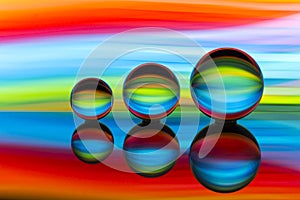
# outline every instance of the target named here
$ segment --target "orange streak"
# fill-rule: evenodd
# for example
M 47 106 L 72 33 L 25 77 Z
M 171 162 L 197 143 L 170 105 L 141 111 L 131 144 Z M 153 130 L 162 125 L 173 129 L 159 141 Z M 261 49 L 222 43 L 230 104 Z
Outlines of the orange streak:
M 46 32 L 53 31 L 57 32 L 61 31 L 78 29 L 84 31 L 85 29 L 92 30 L 116 29 L 150 26 L 156 26 L 179 29 L 198 29 L 213 28 L 246 24 L 280 17 L 296 13 L 292 11 L 285 11 L 263 10 L 220 5 L 189 4 L 172 2 L 136 2 L 124 1 L 120 2 L 110 1 L 104 2 L 96 2 L 82 3 L 58 6 L 19 10 L 7 10 L 1 11 L 0 25 L 0 36 L 28 35 L 39 32 Z

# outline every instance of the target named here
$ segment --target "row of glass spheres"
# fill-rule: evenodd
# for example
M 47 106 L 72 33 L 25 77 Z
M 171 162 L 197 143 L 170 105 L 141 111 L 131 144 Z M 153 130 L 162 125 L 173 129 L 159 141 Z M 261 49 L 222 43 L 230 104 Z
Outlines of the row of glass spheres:
M 216 140 L 214 135 L 206 136 L 207 128 L 203 129 L 195 138 L 191 145 L 189 157 L 192 170 L 197 180 L 209 189 L 220 192 L 232 192 L 244 187 L 255 177 L 260 161 L 260 150 L 258 144 L 253 135 L 243 128 L 232 122 L 245 116 L 254 110 L 262 97 L 263 89 L 263 78 L 259 66 L 248 54 L 240 50 L 232 48 L 221 48 L 212 51 L 203 56 L 197 64 L 191 75 L 190 82 L 192 97 L 197 107 L 205 114 L 217 120 L 225 120 L 231 123 L 225 123 L 221 136 L 216 134 L 218 141 L 213 150 L 205 157 L 199 157 L 199 153 L 204 144 L 204 137 L 208 142 Z M 112 108 L 113 100 L 113 93 L 110 87 L 102 80 L 95 78 L 89 78 L 78 82 L 72 90 L 71 99 L 71 105 L 75 114 L 88 121 L 74 132 L 72 139 L 72 150 L 78 158 L 86 162 L 103 161 L 110 153 L 113 146 L 113 137 L 108 127 L 100 123 L 101 131 L 95 127 L 98 123 L 93 122 L 107 115 Z M 145 63 L 135 68 L 127 77 L 123 86 L 123 99 L 126 106 L 131 113 L 145 121 L 162 118 L 172 113 L 178 104 L 180 96 L 180 89 L 178 81 L 173 72 L 163 65 L 152 63 Z M 175 151 L 177 146 L 175 135 L 165 124 L 154 138 L 152 135 L 147 138 L 147 133 L 154 128 L 145 123 L 132 129 L 130 136 L 125 139 L 123 148 L 128 152 L 133 152 L 138 148 L 149 148 L 151 143 L 161 147 L 161 144 L 173 144 Z M 169 159 L 168 163 L 162 163 L 150 170 L 145 170 L 147 163 L 139 163 L 136 156 L 126 156 L 128 165 L 138 174 L 149 177 L 159 176 L 170 170 L 178 157 L 174 153 L 166 155 L 176 158 Z M 112 146 L 105 151 L 95 152 L 91 154 L 90 149 L 84 147 L 83 139 L 97 138 L 103 142 L 105 138 Z M 138 134 L 144 134 L 141 140 L 131 137 Z M 98 130 L 98 136 L 94 133 Z M 157 154 L 151 156 L 161 156 Z M 98 137 L 101 132 L 102 136 Z
M 190 78 L 192 98 L 197 106 L 202 112 L 211 117 L 216 119 L 235 120 L 239 119 L 245 116 L 255 109 L 261 99 L 263 91 L 263 78 L 259 67 L 252 57 L 240 50 L 231 48 L 223 48 L 214 50 L 203 56 L 194 69 Z M 154 63 L 146 63 L 137 67 L 129 74 L 124 83 L 123 90 L 123 99 L 129 111 L 139 118 L 146 119 L 159 119 L 167 116 L 175 109 L 178 104 L 180 96 L 180 89 L 178 81 L 173 72 L 166 67 L 162 65 Z M 109 85 L 102 80 L 95 78 L 89 78 L 83 80 L 76 84 L 72 91 L 71 98 L 71 105 L 73 110 L 79 117 L 89 120 L 102 118 L 112 109 L 113 99 L 113 93 Z

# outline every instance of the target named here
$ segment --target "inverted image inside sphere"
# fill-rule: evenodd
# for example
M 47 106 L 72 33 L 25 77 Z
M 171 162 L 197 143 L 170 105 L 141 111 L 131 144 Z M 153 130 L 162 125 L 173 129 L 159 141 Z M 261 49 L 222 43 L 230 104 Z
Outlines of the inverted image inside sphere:
M 192 73 L 191 78 L 191 91 L 194 102 L 202 112 L 211 117 L 219 119 L 232 120 L 241 118 L 253 111 L 258 104 L 262 96 L 264 85 L 262 73 L 258 65 L 252 57 L 246 53 L 240 50 L 232 48 L 220 48 L 207 53 L 204 57 L 200 59 Z
M 228 126 L 226 124 L 221 134 L 213 133 L 206 135 L 209 128 L 204 128 L 195 138 L 191 146 L 189 155 L 190 165 L 193 173 L 195 177 L 202 185 L 211 190 L 222 193 L 234 192 L 243 188 L 249 184 L 255 177 L 260 165 L 261 155 L 259 146 L 253 135 L 248 130 L 238 125 Z M 201 152 L 205 145 L 213 147 L 210 152 L 205 156 L 201 156 Z
M 180 96 L 180 89 L 178 81 L 175 75 L 166 67 L 162 65 L 154 63 L 145 63 L 135 68 L 127 77 L 124 83 L 123 90 L 123 96 L 124 102 L 128 109 L 132 113 L 138 117 L 144 119 L 159 119 L 164 117 L 170 114 L 176 107 L 178 103 Z
M 170 128 L 164 125 L 160 126 L 160 125 L 157 126 L 153 125 L 149 126 L 137 125 L 128 134 L 124 142 L 123 148 L 125 157 L 128 164 L 133 171 L 138 174 L 145 177 L 156 177 L 161 176 L 165 174 L 172 169 L 176 162 L 179 155 L 179 144 L 177 139 L 174 134 Z
M 97 163 L 102 161 L 106 159 L 110 155 L 113 150 L 114 145 L 114 141 L 113 136 L 111 132 L 108 127 L 102 124 L 97 121 L 88 121 L 82 125 L 77 128 L 74 132 L 72 137 L 71 144 L 72 150 L 76 157 L 82 161 L 88 163 Z
M 89 79 L 84 79 L 77 83 L 74 87 L 71 93 L 71 106 L 74 112 L 80 117 L 84 119 L 91 120 L 96 120 L 102 118 L 109 113 L 112 107 L 113 99 L 112 91 L 108 84 L 102 80 L 95 78 L 87 78 Z

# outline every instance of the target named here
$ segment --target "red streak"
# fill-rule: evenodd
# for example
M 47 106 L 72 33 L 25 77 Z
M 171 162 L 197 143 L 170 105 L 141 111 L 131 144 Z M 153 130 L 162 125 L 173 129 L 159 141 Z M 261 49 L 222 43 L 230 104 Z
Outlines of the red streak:
M 1 161 L 0 177 L 1 176 L 0 194 L 4 195 L 9 191 L 15 196 L 23 194 L 30 196 L 40 193 L 45 196 L 55 195 L 61 197 L 83 196 L 87 197 L 116 198 L 126 197 L 136 198 L 145 196 L 168 197 L 175 195 L 179 196 L 212 195 L 216 194 L 202 187 L 193 176 L 189 167 L 187 156 L 181 157 L 173 169 L 167 174 L 158 178 L 146 178 L 130 173 L 121 172 L 110 168 L 101 164 L 94 164 L 90 165 L 81 162 L 73 155 L 71 149 L 53 149 L 29 147 L 1 145 L 0 151 Z M 259 192 L 268 193 L 280 192 L 287 194 L 300 194 L 299 190 L 294 188 L 300 188 L 300 172 L 276 165 L 263 161 L 258 174 L 252 183 L 244 189 L 235 193 L 229 195 L 250 194 Z M 274 188 L 280 188 L 275 191 Z

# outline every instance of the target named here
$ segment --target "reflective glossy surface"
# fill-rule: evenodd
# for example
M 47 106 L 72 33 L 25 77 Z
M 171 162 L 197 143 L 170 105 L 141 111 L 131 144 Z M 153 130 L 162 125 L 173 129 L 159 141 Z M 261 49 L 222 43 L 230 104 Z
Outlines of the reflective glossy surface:
M 77 156 L 77 158 L 84 162 L 89 163 L 94 163 L 101 162 L 109 156 L 113 149 L 114 145 L 114 141 L 113 136 L 109 128 L 102 124 L 97 121 L 88 121 L 82 125 L 77 128 L 74 132 L 72 138 L 71 145 L 73 153 Z
M 227 124 L 225 125 L 221 134 L 213 132 L 219 124 L 213 124 L 210 131 L 207 135 L 208 127 L 204 128 L 195 138 L 191 146 L 189 156 L 191 168 L 196 179 L 204 186 L 211 190 L 224 193 L 237 191 L 250 183 L 254 178 L 260 165 L 261 154 L 260 153 L 260 149 L 257 142 L 252 134 L 244 128 L 235 124 Z M 207 155 L 202 154 L 205 148 L 213 147 Z
M 155 124 L 156 123 L 148 125 L 149 124 L 141 124 L 133 128 L 128 134 L 124 142 L 124 154 L 127 162 L 133 171 L 140 175 L 147 177 L 155 177 L 163 175 L 169 171 L 174 165 L 178 157 L 179 153 L 179 143 L 172 130 L 168 127 L 159 123 Z

